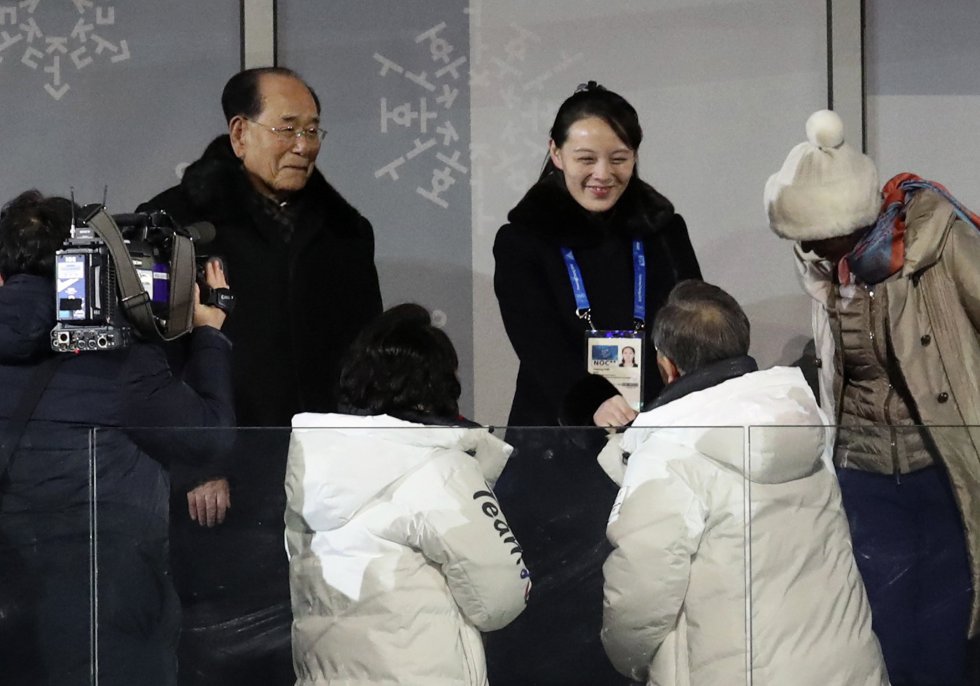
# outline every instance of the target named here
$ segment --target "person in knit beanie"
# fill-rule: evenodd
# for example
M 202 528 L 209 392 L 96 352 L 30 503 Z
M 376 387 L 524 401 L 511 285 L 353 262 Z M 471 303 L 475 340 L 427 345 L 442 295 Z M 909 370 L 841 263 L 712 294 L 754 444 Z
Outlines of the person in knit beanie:
M 821 400 L 837 425 L 834 459 L 850 525 L 856 559 L 867 589 L 873 617 L 892 684 L 977 684 L 968 666 L 980 625 L 980 605 L 974 591 L 980 581 L 980 228 L 980 219 L 960 204 L 943 186 L 905 172 L 880 187 L 874 162 L 847 144 L 839 115 L 824 109 L 811 115 L 806 124 L 807 141 L 794 147 L 778 172 L 770 176 L 763 193 L 771 230 L 779 236 L 796 242 L 794 253 L 804 286 L 814 300 L 814 335 L 821 359 Z
M 771 228 L 780 237 L 811 242 L 847 237 L 849 241 L 860 234 L 860 230 L 874 223 L 879 213 L 881 198 L 877 171 L 871 159 L 855 150 L 844 141 L 842 120 L 834 111 L 822 110 L 811 115 L 806 124 L 807 141 L 794 146 L 779 172 L 770 177 L 765 188 L 765 200 Z

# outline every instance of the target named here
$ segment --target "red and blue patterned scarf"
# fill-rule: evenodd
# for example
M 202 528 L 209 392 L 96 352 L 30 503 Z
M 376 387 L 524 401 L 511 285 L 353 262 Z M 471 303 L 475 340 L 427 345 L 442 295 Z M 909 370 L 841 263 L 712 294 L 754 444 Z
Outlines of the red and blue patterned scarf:
M 838 264 L 840 283 L 850 283 L 854 277 L 867 284 L 877 284 L 899 271 L 903 267 L 905 256 L 905 245 L 904 241 L 906 208 L 910 200 L 920 191 L 929 190 L 937 193 L 949 201 L 960 218 L 980 229 L 980 216 L 970 211 L 954 198 L 944 186 L 910 173 L 903 173 L 893 177 L 884 185 L 882 209 L 875 225 L 858 243 L 854 249 Z

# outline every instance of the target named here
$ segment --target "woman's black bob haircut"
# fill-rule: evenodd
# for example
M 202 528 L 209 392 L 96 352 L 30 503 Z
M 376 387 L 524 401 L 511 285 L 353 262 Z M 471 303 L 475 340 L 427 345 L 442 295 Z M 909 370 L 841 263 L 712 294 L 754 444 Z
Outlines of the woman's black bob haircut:
M 429 311 L 420 305 L 408 303 L 389 308 L 364 329 L 354 341 L 341 371 L 339 394 L 339 409 L 345 413 L 363 415 L 390 414 L 395 416 L 420 414 L 448 418 L 458 417 L 458 404 L 461 388 L 457 375 L 458 359 L 454 346 L 446 334 L 432 324 Z

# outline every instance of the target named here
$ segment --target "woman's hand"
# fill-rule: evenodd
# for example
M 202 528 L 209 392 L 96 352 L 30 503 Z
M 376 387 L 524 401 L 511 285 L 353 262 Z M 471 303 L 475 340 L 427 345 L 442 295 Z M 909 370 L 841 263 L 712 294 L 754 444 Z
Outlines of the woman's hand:
M 626 425 L 633 421 L 638 414 L 628 403 L 622 395 L 616 395 L 603 402 L 596 411 L 593 416 L 593 421 L 597 427 L 621 427 Z

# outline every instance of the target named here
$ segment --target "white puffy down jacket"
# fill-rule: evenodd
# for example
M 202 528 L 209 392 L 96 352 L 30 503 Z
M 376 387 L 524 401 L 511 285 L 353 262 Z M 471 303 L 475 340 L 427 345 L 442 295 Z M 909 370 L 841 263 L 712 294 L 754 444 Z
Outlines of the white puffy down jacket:
M 630 454 L 622 486 L 606 531 L 615 549 L 605 564 L 605 600 L 602 639 L 612 663 L 624 673 L 650 684 L 712 686 L 742 683 L 751 669 L 753 686 L 880 686 L 888 683 L 864 588 L 854 561 L 848 527 L 835 475 L 828 464 L 826 421 L 798 369 L 779 367 L 742 376 L 688 395 L 643 414 L 623 436 L 622 449 Z
M 480 632 L 504 627 L 524 609 L 530 582 L 521 551 L 490 489 L 512 449 L 484 429 L 423 426 L 385 416 L 363 417 L 303 413 L 294 417 L 286 480 L 286 533 L 293 611 L 293 652 L 298 684 L 345 686 L 373 684 L 480 685 L 488 683 Z

